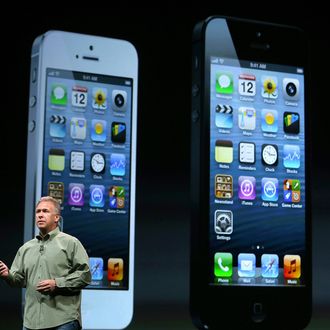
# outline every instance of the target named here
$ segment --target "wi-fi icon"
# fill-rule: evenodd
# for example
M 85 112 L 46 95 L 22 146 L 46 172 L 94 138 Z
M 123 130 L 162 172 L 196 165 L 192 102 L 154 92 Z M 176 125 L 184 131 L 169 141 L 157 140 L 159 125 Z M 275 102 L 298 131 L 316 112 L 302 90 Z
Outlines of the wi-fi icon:
M 224 63 L 224 59 L 220 58 L 219 60 L 222 65 Z

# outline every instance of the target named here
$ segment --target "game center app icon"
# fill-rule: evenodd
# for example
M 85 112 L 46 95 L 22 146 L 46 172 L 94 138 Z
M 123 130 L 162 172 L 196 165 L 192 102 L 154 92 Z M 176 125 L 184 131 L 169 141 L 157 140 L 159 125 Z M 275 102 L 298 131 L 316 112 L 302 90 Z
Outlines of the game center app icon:
M 300 189 L 301 191 L 300 184 L 300 180 L 294 179 L 285 179 L 283 183 L 283 191 L 284 201 L 287 202 L 291 203 L 296 203 L 300 202 L 301 198 L 301 194 Z

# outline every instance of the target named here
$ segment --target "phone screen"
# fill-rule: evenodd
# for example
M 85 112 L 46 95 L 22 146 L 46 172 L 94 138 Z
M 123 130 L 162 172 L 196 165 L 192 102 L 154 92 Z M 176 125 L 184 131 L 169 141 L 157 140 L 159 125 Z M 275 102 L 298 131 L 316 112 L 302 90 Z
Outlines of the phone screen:
M 129 239 L 130 199 L 131 191 L 130 182 L 132 87 L 132 79 L 48 68 L 46 72 L 46 88 L 42 184 L 42 195 L 50 195 L 61 202 L 63 222 L 62 227 L 65 232 L 78 238 L 84 246 L 90 258 L 90 267 L 92 275 L 92 283 L 86 288 L 95 289 L 128 289 L 129 265 Z
M 210 250 L 209 261 L 210 285 L 281 286 L 304 286 L 305 234 L 305 173 L 304 72 L 303 68 L 234 58 L 220 57 L 215 54 L 208 57 L 210 74 L 210 162 L 209 193 L 210 203 L 209 224 Z

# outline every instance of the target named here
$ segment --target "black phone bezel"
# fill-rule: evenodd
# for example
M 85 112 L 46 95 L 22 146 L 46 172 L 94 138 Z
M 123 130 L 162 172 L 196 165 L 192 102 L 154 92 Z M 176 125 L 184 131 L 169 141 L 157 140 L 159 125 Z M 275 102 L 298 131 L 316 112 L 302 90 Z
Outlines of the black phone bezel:
M 195 324 L 202 329 L 206 324 L 209 329 L 217 328 L 226 324 L 231 327 L 235 325 L 256 328 L 266 327 L 270 329 L 278 327 L 294 329 L 303 327 L 308 323 L 311 316 L 312 269 L 311 252 L 311 199 L 310 194 L 311 134 L 308 110 L 310 106 L 309 91 L 309 75 L 307 57 L 306 39 L 303 32 L 299 29 L 287 26 L 262 22 L 217 16 L 213 16 L 195 26 L 193 37 L 192 82 L 192 116 L 191 149 L 191 198 L 192 202 L 191 215 L 191 263 L 190 304 L 191 314 Z M 211 55 L 215 56 L 230 57 L 230 49 L 225 48 L 216 21 L 225 20 L 228 26 L 239 59 L 294 66 L 304 68 L 305 78 L 305 139 L 306 219 L 305 223 L 306 231 L 306 248 L 305 275 L 306 285 L 302 287 L 210 286 L 208 274 L 208 250 L 209 240 L 208 236 L 209 202 L 209 161 L 204 161 L 210 158 L 209 135 L 210 120 L 209 105 L 209 60 Z M 262 303 L 266 317 L 255 318 L 253 309 L 256 303 Z M 263 47 L 252 47 L 253 44 L 270 45 Z M 224 315 L 226 320 L 219 316 L 220 312 Z M 289 320 L 284 324 L 284 319 Z

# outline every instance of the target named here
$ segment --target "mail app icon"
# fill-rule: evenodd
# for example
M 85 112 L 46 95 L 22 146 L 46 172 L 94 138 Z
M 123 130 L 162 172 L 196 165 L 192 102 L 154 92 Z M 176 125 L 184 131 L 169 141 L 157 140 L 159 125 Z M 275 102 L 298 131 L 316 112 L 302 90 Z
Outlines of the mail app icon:
M 252 260 L 242 260 L 241 263 L 241 270 L 246 271 L 252 271 L 253 267 L 253 263 Z
M 256 262 L 256 258 L 255 254 L 241 253 L 238 256 L 238 275 L 241 277 L 254 277 L 255 275 Z

